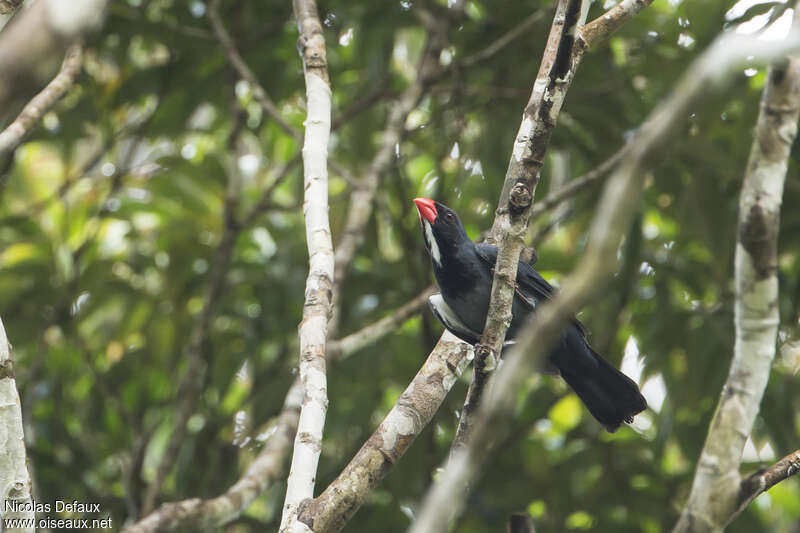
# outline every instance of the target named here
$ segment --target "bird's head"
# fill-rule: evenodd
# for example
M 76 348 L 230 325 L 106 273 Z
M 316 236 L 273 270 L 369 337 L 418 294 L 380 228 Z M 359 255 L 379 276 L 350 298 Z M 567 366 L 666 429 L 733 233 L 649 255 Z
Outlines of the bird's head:
M 414 202 L 419 212 L 425 244 L 434 262 L 441 267 L 445 258 L 463 242 L 470 242 L 465 230 L 457 214 L 451 209 L 444 205 L 427 198 L 415 198 Z

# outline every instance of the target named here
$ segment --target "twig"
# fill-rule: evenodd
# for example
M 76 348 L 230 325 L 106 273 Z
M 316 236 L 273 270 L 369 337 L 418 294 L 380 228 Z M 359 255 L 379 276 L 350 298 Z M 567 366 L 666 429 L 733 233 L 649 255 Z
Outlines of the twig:
M 82 50 L 80 45 L 73 45 L 68 49 L 59 72 L 53 80 L 25 106 L 18 116 L 4 131 L 0 132 L 0 157 L 13 151 L 29 133 L 33 127 L 48 109 L 64 96 L 69 89 L 74 83 L 82 65 Z
M 125 529 L 123 533 L 153 533 L 161 531 L 188 530 L 205 531 L 219 527 L 234 520 L 269 486 L 281 476 L 285 460 L 296 432 L 302 398 L 302 388 L 299 380 L 295 380 L 287 395 L 283 408 L 271 433 L 264 447 L 239 480 L 224 493 L 210 500 L 192 499 L 165 504 L 138 522 Z
M 335 360 L 343 359 L 363 348 L 375 342 L 384 336 L 396 330 L 398 326 L 419 312 L 425 305 L 429 296 L 437 290 L 434 286 L 428 286 L 421 293 L 385 317 L 355 332 L 340 339 L 328 343 L 328 360 Z
M 256 100 L 265 112 L 269 116 L 290 136 L 299 142 L 303 140 L 302 133 L 284 120 L 271 98 L 257 79 L 238 51 L 232 38 L 225 28 L 219 14 L 219 6 L 220 0 L 211 0 L 208 9 L 208 17 L 215 35 L 224 49 L 228 60 L 237 72 L 250 86 Z
M 749 55 L 758 63 L 800 49 L 800 37 L 796 34 L 782 42 L 768 42 L 733 34 L 725 34 L 691 65 L 681 78 L 668 98 L 658 105 L 639 130 L 628 155 L 607 183 L 592 223 L 588 247 L 577 267 L 564 283 L 564 288 L 548 305 L 543 305 L 523 332 L 494 379 L 478 411 L 476 424 L 472 437 L 465 447 L 453 456 L 442 477 L 426 497 L 422 508 L 411 529 L 412 533 L 446 530 L 449 516 L 460 509 L 464 502 L 461 487 L 468 486 L 504 435 L 516 395 L 529 375 L 548 351 L 566 321 L 603 287 L 616 268 L 616 253 L 619 243 L 631 220 L 639 198 L 646 166 L 699 99 L 724 83 Z
M 253 95 L 266 114 L 272 118 L 285 132 L 299 143 L 303 143 L 303 136 L 302 132 L 284 120 L 271 98 L 242 57 L 230 35 L 225 28 L 219 15 L 219 0 L 212 0 L 208 9 L 208 16 L 215 34 L 225 50 L 228 60 L 240 76 L 249 84 L 253 91 Z M 338 163 L 333 159 L 329 159 L 329 166 L 348 181 L 353 181 L 351 173 L 345 166 Z
M 534 12 L 524 19 L 516 26 L 504 34 L 485 48 L 467 57 L 462 61 L 457 64 L 459 68 L 468 68 L 473 66 L 478 63 L 485 61 L 491 58 L 516 39 L 526 34 L 533 26 L 537 22 L 542 19 L 545 13 L 545 9 L 541 9 Z
M 761 108 L 740 195 L 737 243 L 735 257 L 735 343 L 730 369 L 698 462 L 688 500 L 673 533 L 716 531 L 722 530 L 739 511 L 739 467 L 745 443 L 758 413 L 774 357 L 779 323 L 777 263 L 777 240 L 783 189 L 791 148 L 797 134 L 797 124 L 800 113 L 800 56 L 775 63 L 769 70 L 761 101 Z M 795 37 L 800 28 L 800 1 L 795 6 L 793 29 Z
M 531 209 L 530 215 L 532 220 L 582 191 L 591 185 L 596 183 L 609 175 L 609 174 L 623 159 L 626 153 L 627 144 L 620 149 L 598 166 L 585 174 L 569 181 L 561 187 L 549 193 L 544 199 L 538 201 Z
M 306 225 L 306 237 L 309 255 L 309 272 L 306 282 L 303 318 L 299 328 L 300 348 L 299 369 L 304 395 L 294 447 L 280 527 L 281 532 L 306 531 L 304 525 L 296 520 L 298 508 L 302 501 L 313 498 L 327 407 L 326 346 L 334 270 L 334 255 L 328 215 L 328 183 L 327 160 L 331 121 L 331 93 L 327 65 L 325 42 L 315 0 L 294 0 L 293 7 L 300 36 L 299 47 L 304 69 L 307 101 L 307 116 L 303 153 L 305 194 L 303 209 Z

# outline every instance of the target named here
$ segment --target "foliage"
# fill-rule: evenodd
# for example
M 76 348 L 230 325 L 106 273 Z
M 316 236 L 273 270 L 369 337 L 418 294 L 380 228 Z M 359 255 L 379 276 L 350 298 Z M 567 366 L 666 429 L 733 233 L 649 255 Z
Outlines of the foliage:
M 119 525 L 136 514 L 176 424 L 177 384 L 185 373 L 190 333 L 198 322 L 224 230 L 224 196 L 231 175 L 242 180 L 237 217 L 251 210 L 286 165 L 293 165 L 276 189 L 269 208 L 239 232 L 202 350 L 207 366 L 195 414 L 159 500 L 215 496 L 232 484 L 259 448 L 294 376 L 307 263 L 297 142 L 261 112 L 251 87 L 238 79 L 211 31 L 202 1 L 120 0 L 112 2 L 104 29 L 88 43 L 85 66 L 76 86 L 16 153 L 0 206 L 0 311 L 13 346 L 38 500 L 72 499 L 99 502 Z M 620 251 L 622 269 L 600 300 L 581 314 L 596 347 L 617 365 L 627 352 L 626 371 L 639 364 L 652 410 L 633 427 L 606 435 L 558 379 L 531 375 L 529 395 L 519 399 L 512 435 L 471 497 L 458 532 L 501 531 L 510 513 L 527 509 L 541 531 L 668 531 L 677 518 L 733 351 L 732 280 L 737 201 L 765 72 L 746 70 L 729 91 L 697 107 L 648 180 L 641 214 Z M 551 2 L 469 1 L 440 61 L 454 65 L 431 89 L 406 121 L 407 132 L 380 187 L 374 215 L 344 286 L 341 333 L 353 332 L 409 300 L 430 283 L 431 276 L 411 198 L 428 195 L 458 210 L 473 238 L 490 225 L 515 133 L 550 25 Z M 550 189 L 554 153 L 566 161 L 568 176 L 579 176 L 615 152 L 690 62 L 726 25 L 730 1 L 658 0 L 584 60 L 565 104 L 538 194 Z M 391 99 L 410 83 L 425 36 L 412 1 L 372 2 L 321 2 L 336 117 L 378 89 L 382 98 L 343 124 L 333 135 L 330 155 L 358 177 L 375 153 Z M 437 339 L 441 328 L 426 310 L 380 342 L 330 367 L 328 412 L 318 491 L 334 478 L 393 404 Z M 800 431 L 800 385 L 795 379 L 800 291 L 800 218 L 796 160 L 791 162 L 780 241 L 782 359 L 773 373 L 753 436 L 752 468 L 797 448 Z M 289 124 L 302 130 L 304 90 L 290 1 L 233 2 L 222 2 L 222 16 L 244 57 Z M 347 531 L 402 531 L 450 446 L 468 381 L 465 375 L 428 428 L 348 526 Z M 537 268 L 554 283 L 563 277 L 581 254 L 599 185 L 570 202 L 566 217 L 540 242 Z M 758 499 L 729 531 L 785 531 L 799 513 L 800 483 L 794 478 Z M 278 483 L 227 530 L 276 529 L 285 487 Z M 480 51 L 537 9 L 545 11 L 533 28 L 485 62 L 461 69 L 458 61 Z M 331 223 L 336 239 L 347 214 L 350 184 L 335 172 L 331 181 Z M 773 8 L 769 1 L 741 14 L 745 20 Z M 536 222 L 533 232 L 548 225 L 555 210 Z M 446 14 L 444 1 L 431 7 Z

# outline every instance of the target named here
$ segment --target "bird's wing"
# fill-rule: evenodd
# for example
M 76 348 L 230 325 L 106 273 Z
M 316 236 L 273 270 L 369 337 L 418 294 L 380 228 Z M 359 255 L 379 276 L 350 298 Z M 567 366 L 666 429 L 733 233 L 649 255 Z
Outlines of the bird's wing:
M 523 305 L 533 310 L 540 301 L 549 300 L 556 294 L 555 288 L 551 285 L 530 265 L 523 261 L 519 261 L 515 291 L 518 298 Z M 490 244 L 481 243 L 476 245 L 477 254 L 493 271 L 497 258 L 498 248 Z M 580 331 L 582 335 L 586 336 L 588 332 L 585 327 L 578 319 L 573 317 L 571 321 Z
M 523 304 L 533 309 L 538 301 L 551 299 L 555 293 L 555 289 L 531 266 L 527 262 L 520 261 L 518 264 L 516 292 Z M 477 254 L 493 271 L 497 258 L 498 251 L 496 246 L 482 243 L 476 245 Z

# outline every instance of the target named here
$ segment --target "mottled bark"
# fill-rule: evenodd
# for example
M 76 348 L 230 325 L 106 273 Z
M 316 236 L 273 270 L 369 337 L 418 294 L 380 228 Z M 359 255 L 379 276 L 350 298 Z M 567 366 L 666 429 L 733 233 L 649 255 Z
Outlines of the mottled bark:
M 304 69 L 307 101 L 307 114 L 303 153 L 305 194 L 303 209 L 306 225 L 306 237 L 309 256 L 309 272 L 306 283 L 302 322 L 299 327 L 300 347 L 299 368 L 304 394 L 281 521 L 281 531 L 305 531 L 303 524 L 295 520 L 300 502 L 313 496 L 328 403 L 325 352 L 332 292 L 334 265 L 334 255 L 328 215 L 328 181 L 327 162 L 331 120 L 331 94 L 323 32 L 314 0 L 294 0 L 294 11 L 300 36 L 299 47 Z
M 740 481 L 739 467 L 745 442 L 750 434 L 768 379 L 776 348 L 776 339 L 779 323 L 777 263 L 777 238 L 783 189 L 791 148 L 797 133 L 798 114 L 800 110 L 800 59 L 794 58 L 772 66 L 768 74 L 753 142 L 740 196 L 737 244 L 735 255 L 735 343 L 731 366 L 698 463 L 689 498 L 679 521 L 674 529 L 674 533 L 721 531 L 733 517 L 739 505 Z
M 26 454 L 21 407 L 14 374 L 14 363 L 9 342 L 2 322 L 0 322 L 0 436 L 0 486 L 3 492 L 0 496 L 3 506 L 2 519 L 17 518 L 34 518 L 31 500 L 31 482 L 26 463 Z M 19 511 L 5 512 L 6 505 L 12 502 L 21 506 Z M 34 532 L 35 528 L 10 528 L 6 531 L 25 532 Z
M 14 150 L 30 132 L 35 125 L 48 110 L 65 95 L 72 86 L 80 71 L 82 63 L 82 47 L 74 44 L 67 52 L 59 72 L 51 82 L 26 105 L 14 121 L 4 130 L 0 134 L 0 157 Z
M 544 54 L 516 137 L 492 231 L 488 240 L 497 244 L 499 248 L 487 318 L 481 341 L 476 345 L 473 378 L 465 401 L 453 447 L 454 451 L 464 446 L 475 424 L 474 415 L 480 403 L 485 385 L 496 364 L 511 318 L 511 303 L 513 299 L 518 261 L 523 249 L 536 187 L 551 135 L 581 56 L 575 44 L 576 33 L 585 20 L 589 1 L 561 0 L 557 6 Z
M 417 374 L 376 430 L 341 473 L 316 499 L 303 502 L 300 509 L 299 520 L 315 533 L 327 533 L 340 531 L 364 501 L 368 495 L 409 448 L 415 438 L 430 421 L 465 367 L 471 350 L 467 345 L 446 332 L 429 356 Z

